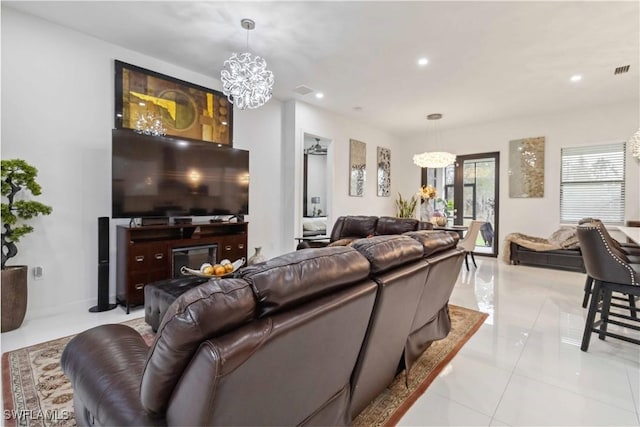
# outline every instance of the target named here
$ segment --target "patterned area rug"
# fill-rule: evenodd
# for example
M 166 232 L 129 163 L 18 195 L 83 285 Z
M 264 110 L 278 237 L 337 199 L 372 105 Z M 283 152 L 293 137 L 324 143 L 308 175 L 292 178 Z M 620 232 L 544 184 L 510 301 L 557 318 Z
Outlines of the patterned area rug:
M 61 369 L 60 358 L 66 345 L 74 335 L 4 353 L 2 357 L 2 388 L 4 408 L 1 424 L 8 426 L 76 426 L 73 407 L 73 398 L 72 387 Z M 149 345 L 153 341 L 154 335 L 150 326 L 145 323 L 144 318 L 138 318 L 123 323 L 137 330 Z
M 59 362 L 65 346 L 73 336 L 69 336 L 2 354 L 2 381 L 4 408 L 2 420 L 6 426 L 76 426 L 73 408 L 73 393 L 69 382 L 62 372 Z M 474 310 L 450 305 L 452 329 L 448 337 L 431 345 L 420 358 L 412 369 L 408 389 L 406 386 L 404 373 L 400 374 L 389 387 L 354 420 L 354 426 L 376 426 L 395 425 L 404 414 L 455 355 L 469 338 L 479 329 L 487 315 Z M 151 328 L 140 318 L 123 323 L 135 328 L 150 345 L 153 339 Z
M 475 310 L 449 304 L 452 327 L 449 335 L 444 339 L 433 343 L 420 357 L 412 368 L 407 388 L 404 371 L 397 375 L 393 382 L 372 402 L 362 411 L 354 421 L 353 425 L 358 427 L 389 426 L 395 426 L 411 406 L 427 389 L 463 346 L 481 326 L 488 315 Z

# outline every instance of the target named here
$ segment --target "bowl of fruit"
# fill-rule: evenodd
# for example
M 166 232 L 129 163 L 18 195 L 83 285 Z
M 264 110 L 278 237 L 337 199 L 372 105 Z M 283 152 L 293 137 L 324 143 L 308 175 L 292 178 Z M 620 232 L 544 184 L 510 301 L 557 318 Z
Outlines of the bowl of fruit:
M 184 265 L 181 269 L 181 273 L 184 275 L 192 275 L 205 278 L 221 278 L 230 276 L 242 266 L 246 262 L 244 257 L 232 262 L 227 259 L 222 260 L 219 264 L 215 264 L 205 263 L 201 265 L 199 270 L 189 268 Z

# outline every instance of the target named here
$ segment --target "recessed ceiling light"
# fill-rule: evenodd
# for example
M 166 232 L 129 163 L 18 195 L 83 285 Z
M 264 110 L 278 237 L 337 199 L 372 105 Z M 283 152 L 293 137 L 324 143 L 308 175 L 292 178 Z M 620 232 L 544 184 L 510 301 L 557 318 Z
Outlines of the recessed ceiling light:
M 324 96 L 324 94 L 320 92 L 319 92 L 315 94 L 315 97 L 319 99 L 323 98 Z
M 581 80 L 582 79 L 582 75 L 580 75 L 576 74 L 576 75 L 571 76 L 570 81 L 573 82 L 577 82 Z
M 423 57 L 418 59 L 418 64 L 419 66 L 423 66 L 427 65 L 429 61 L 428 60 L 428 59 Z

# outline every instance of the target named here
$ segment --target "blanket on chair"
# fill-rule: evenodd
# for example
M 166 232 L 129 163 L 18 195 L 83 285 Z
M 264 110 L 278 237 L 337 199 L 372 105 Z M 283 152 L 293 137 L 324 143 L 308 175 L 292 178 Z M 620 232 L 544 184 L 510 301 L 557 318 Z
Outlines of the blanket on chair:
M 562 226 L 547 238 L 536 237 L 520 233 L 511 233 L 506 236 L 503 248 L 503 255 L 502 260 L 510 265 L 510 247 L 512 242 L 531 250 L 538 251 L 546 251 L 564 249 L 575 249 L 579 247 L 579 244 L 576 232 L 576 227 L 570 226 Z

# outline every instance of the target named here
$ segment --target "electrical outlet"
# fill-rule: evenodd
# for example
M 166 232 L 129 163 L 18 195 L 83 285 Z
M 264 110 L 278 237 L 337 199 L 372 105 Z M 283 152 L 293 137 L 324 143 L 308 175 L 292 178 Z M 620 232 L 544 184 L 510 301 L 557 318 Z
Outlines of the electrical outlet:
M 33 269 L 33 271 L 34 279 L 38 280 L 42 279 L 43 275 L 43 267 L 41 266 L 35 266 Z

